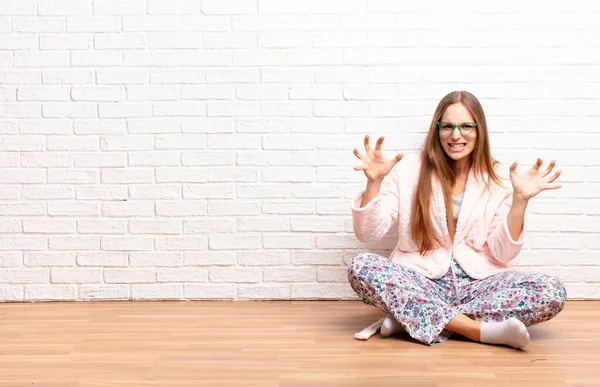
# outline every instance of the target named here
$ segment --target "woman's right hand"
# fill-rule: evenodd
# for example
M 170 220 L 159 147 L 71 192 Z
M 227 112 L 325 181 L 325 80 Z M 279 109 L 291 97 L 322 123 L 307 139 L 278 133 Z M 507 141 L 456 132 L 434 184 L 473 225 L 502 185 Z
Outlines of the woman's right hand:
M 381 150 L 384 137 L 381 137 L 377 140 L 376 145 L 374 150 L 371 149 L 369 141 L 369 135 L 366 135 L 364 139 L 364 145 L 366 153 L 365 156 L 359 153 L 358 149 L 354 148 L 354 155 L 363 162 L 360 165 L 353 168 L 357 171 L 362 170 L 369 181 L 370 182 L 381 182 L 389 173 L 392 169 L 403 157 L 402 153 L 397 154 L 394 158 L 390 159 L 384 158 Z

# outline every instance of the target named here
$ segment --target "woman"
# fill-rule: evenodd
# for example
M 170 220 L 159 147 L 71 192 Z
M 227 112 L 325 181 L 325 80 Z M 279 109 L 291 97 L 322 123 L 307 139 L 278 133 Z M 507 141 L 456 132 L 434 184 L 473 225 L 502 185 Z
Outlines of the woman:
M 428 345 L 444 341 L 454 332 L 475 341 L 523 348 L 529 343 L 530 337 L 526 327 L 549 320 L 563 309 L 567 293 L 558 279 L 541 274 L 514 272 L 508 263 L 517 256 L 523 243 L 524 214 L 529 200 L 542 191 L 561 187 L 554 183 L 561 171 L 553 172 L 554 160 L 542 171 L 540 158 L 527 173 L 517 174 L 515 161 L 506 172 L 491 156 L 486 121 L 482 107 L 476 97 L 465 91 L 451 92 L 441 100 L 434 114 L 423 148 L 419 155 L 397 155 L 392 159 L 385 159 L 381 153 L 383 137 L 378 139 L 374 150 L 370 147 L 368 134 L 364 140 L 365 155 L 354 149 L 354 155 L 363 162 L 354 170 L 362 170 L 367 178 L 367 187 L 352 203 L 353 224 L 356 236 L 362 242 L 373 242 L 385 235 L 394 224 L 398 224 L 398 241 L 389 259 L 372 253 L 362 253 L 353 257 L 348 269 L 350 284 L 365 303 L 381 308 L 387 315 L 381 322 L 381 335 L 387 337 L 404 330 L 414 338 Z M 364 340 L 373 332 L 354 335 Z

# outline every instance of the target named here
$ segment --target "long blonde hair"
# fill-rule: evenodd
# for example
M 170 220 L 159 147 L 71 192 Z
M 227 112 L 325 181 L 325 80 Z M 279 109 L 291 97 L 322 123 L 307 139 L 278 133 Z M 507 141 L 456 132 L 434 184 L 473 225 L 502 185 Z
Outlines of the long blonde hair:
M 476 128 L 477 134 L 474 150 L 470 155 L 471 167 L 481 178 L 489 189 L 491 181 L 502 186 L 500 179 L 494 170 L 497 161 L 492 158 L 486 121 L 482 106 L 475 96 L 465 91 L 454 91 L 445 96 L 439 103 L 434 113 L 429 130 L 420 154 L 421 162 L 419 178 L 414 197 L 410 226 L 412 238 L 419 248 L 420 254 L 424 255 L 438 247 L 433 231 L 430 214 L 432 195 L 432 179 L 436 176 L 439 180 L 443 191 L 446 208 L 447 227 L 453 240 L 454 234 L 453 210 L 452 201 L 452 190 L 456 180 L 454 162 L 443 150 L 439 137 L 437 123 L 451 104 L 462 103 L 468 109 L 477 124 Z

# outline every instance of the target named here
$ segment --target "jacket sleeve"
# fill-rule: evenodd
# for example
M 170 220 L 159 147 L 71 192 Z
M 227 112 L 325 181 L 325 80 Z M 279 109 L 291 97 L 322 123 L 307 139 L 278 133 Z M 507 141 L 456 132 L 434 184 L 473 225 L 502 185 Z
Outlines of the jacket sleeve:
M 399 210 L 399 202 L 398 163 L 396 166 L 384 180 L 379 194 L 363 207 L 360 207 L 365 191 L 363 190 L 354 200 L 351 207 L 352 211 L 354 232 L 358 240 L 362 242 L 369 243 L 374 242 L 382 238 L 398 220 Z
M 489 229 L 487 241 L 489 249 L 493 257 L 498 261 L 503 263 L 507 263 L 515 258 L 519 253 L 524 242 L 525 224 L 523 226 L 521 233 L 516 241 L 512 239 L 507 223 L 507 216 L 511 208 L 512 202 L 512 190 L 508 190 L 508 192 L 503 199 L 494 215 Z

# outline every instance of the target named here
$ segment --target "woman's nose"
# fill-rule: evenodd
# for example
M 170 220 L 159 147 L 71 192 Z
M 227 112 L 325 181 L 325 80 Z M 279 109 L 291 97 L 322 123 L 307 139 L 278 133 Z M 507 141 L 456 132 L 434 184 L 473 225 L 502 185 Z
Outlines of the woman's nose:
M 462 135 L 460 131 L 457 127 L 455 127 L 452 132 L 451 137 L 453 140 L 457 140 L 460 139 Z

